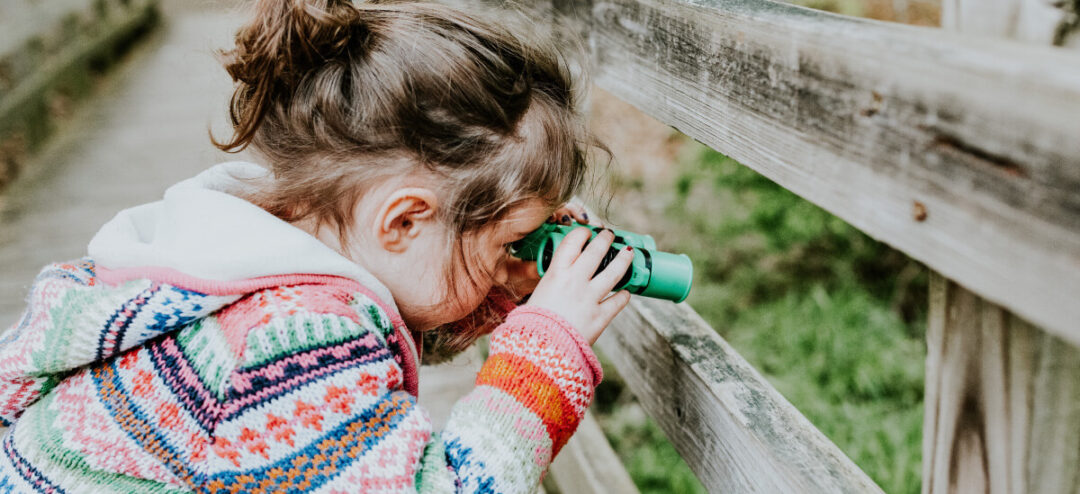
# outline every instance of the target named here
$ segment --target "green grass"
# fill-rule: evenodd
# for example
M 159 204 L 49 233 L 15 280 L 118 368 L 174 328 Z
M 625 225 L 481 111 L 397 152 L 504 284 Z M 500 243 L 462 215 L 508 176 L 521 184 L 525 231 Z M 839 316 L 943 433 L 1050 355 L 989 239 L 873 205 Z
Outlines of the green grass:
M 923 351 L 921 343 L 905 336 L 905 327 L 896 315 L 856 287 L 828 291 L 819 285 L 806 292 L 791 292 L 782 299 L 749 310 L 736 320 L 725 335 L 733 345 L 772 382 L 774 386 L 889 493 L 917 493 L 919 488 L 920 448 L 922 415 Z
M 619 422 L 618 418 L 613 420 L 617 425 L 609 426 L 610 436 L 613 448 L 617 451 L 626 453 L 621 458 L 637 487 L 644 493 L 672 493 L 685 494 L 706 492 L 656 424 L 650 420 L 642 421 L 642 417 L 636 417 L 629 421 Z
M 811 421 L 889 493 L 918 493 L 920 481 L 926 275 L 922 266 L 727 157 L 696 144 L 688 142 L 672 183 L 646 185 L 628 176 L 613 210 L 632 207 L 637 193 L 660 199 L 664 205 L 642 230 L 656 235 L 665 250 L 687 253 L 695 263 L 694 287 L 688 302 Z M 602 422 L 639 488 L 645 493 L 704 492 L 657 427 L 642 414 L 623 411 L 636 405 L 615 383 L 607 395 Z

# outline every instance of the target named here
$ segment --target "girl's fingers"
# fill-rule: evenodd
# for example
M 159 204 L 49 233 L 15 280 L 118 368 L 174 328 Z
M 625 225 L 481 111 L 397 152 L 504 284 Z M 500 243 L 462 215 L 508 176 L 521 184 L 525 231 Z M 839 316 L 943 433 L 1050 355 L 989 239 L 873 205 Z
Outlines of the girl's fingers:
M 574 228 L 569 234 L 567 234 L 559 244 L 552 256 L 550 267 L 559 268 L 567 268 L 577 260 L 582 253 L 582 249 L 592 233 L 587 228 Z
M 581 220 L 579 212 L 580 208 L 577 209 L 571 208 L 569 202 L 555 211 L 552 216 L 552 221 L 559 224 L 568 225 L 576 221 L 580 223 L 587 223 Z
M 551 220 L 556 223 L 563 224 L 568 224 L 573 221 L 583 224 L 588 224 L 596 226 L 603 226 L 601 222 L 590 217 L 582 205 L 575 203 L 566 203 L 555 211 L 552 216 Z
M 580 223 L 595 226 L 604 227 L 604 223 L 597 218 L 590 217 L 585 209 L 582 205 L 575 203 L 566 204 L 573 212 L 572 216 Z
M 602 293 L 606 293 L 612 291 L 621 278 L 623 277 L 632 262 L 634 253 L 632 249 L 624 248 L 618 254 L 601 272 L 594 277 L 590 287 Z
M 610 314 L 611 318 L 625 307 L 631 299 L 631 293 L 627 290 L 620 290 L 620 291 L 613 293 L 604 299 L 600 304 L 601 311 L 605 314 Z
M 570 216 L 575 220 L 580 223 L 587 224 L 589 223 L 589 218 L 583 206 L 575 203 L 568 203 L 563 207 L 570 212 Z
M 606 328 L 614 318 L 629 302 L 631 297 L 629 292 L 624 289 L 609 296 L 600 303 L 598 319 L 602 323 L 601 328 Z M 591 345 L 599 337 L 598 333 L 587 338 Z
M 586 280 L 591 279 L 596 272 L 603 258 L 609 249 L 614 239 L 614 235 L 612 232 L 605 230 L 593 237 L 579 257 L 574 263 L 574 269 L 580 271 L 584 271 Z

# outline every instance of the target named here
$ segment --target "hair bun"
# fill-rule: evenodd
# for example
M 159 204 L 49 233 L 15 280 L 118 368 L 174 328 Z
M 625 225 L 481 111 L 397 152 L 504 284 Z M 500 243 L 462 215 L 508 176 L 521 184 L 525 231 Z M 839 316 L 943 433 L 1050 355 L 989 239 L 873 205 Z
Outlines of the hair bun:
M 356 30 L 362 27 L 358 10 L 347 0 L 258 0 L 253 21 L 241 29 L 236 36 L 236 48 L 224 54 L 230 58 L 225 67 L 236 81 L 252 84 L 271 78 L 290 86 L 315 66 L 340 55 L 349 45 Z
M 235 130 L 235 137 L 226 147 L 242 149 L 247 143 L 264 116 L 270 100 L 291 94 L 307 74 L 339 56 L 357 42 L 356 36 L 367 36 L 368 30 L 358 9 L 353 6 L 350 0 L 257 0 L 252 20 L 237 31 L 234 49 L 220 52 L 225 68 L 234 81 L 242 85 L 234 95 L 230 111 Z M 246 97 L 237 99 L 242 93 Z

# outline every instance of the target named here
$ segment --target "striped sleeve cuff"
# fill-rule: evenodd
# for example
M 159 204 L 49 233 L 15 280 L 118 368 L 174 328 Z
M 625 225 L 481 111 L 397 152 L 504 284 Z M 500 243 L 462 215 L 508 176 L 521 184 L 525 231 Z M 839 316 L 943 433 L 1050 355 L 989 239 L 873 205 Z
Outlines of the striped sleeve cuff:
M 571 324 L 561 316 L 552 311 L 539 307 L 527 305 L 517 307 L 508 314 L 505 325 L 496 332 L 519 327 L 528 328 L 532 331 L 545 333 L 547 342 L 564 353 L 565 357 L 576 361 L 580 367 L 585 368 L 591 378 L 593 387 L 599 384 L 603 377 L 603 371 L 599 361 L 590 345 Z M 491 353 L 495 353 L 496 347 L 492 346 Z

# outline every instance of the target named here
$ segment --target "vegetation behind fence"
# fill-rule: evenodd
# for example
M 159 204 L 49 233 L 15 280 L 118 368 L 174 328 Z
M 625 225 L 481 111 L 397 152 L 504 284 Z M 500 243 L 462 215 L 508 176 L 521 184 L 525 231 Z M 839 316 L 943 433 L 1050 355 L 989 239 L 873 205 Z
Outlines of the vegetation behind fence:
M 589 65 L 599 85 L 662 121 L 746 165 L 940 273 L 932 284 L 923 478 L 925 493 L 968 489 L 979 492 L 1066 492 L 1076 489 L 1074 439 L 1080 429 L 1080 391 L 1072 384 L 1080 374 L 1074 345 L 1080 342 L 1080 208 L 1080 83 L 1080 56 L 1062 49 L 993 39 L 1010 33 L 963 31 L 956 20 L 980 9 L 960 1 L 949 2 L 943 22 L 950 30 L 908 27 L 840 17 L 767 1 L 616 0 L 537 3 L 522 6 L 528 18 L 567 40 L 583 39 Z M 636 299 L 599 345 L 708 488 L 727 491 L 804 492 L 866 492 L 877 488 L 687 307 Z M 982 9 L 979 16 L 1033 11 L 1020 0 L 1020 9 Z M 1066 15 L 1054 29 L 1074 30 L 1076 22 Z M 1046 449 L 1056 453 L 1051 459 L 1037 453 Z

